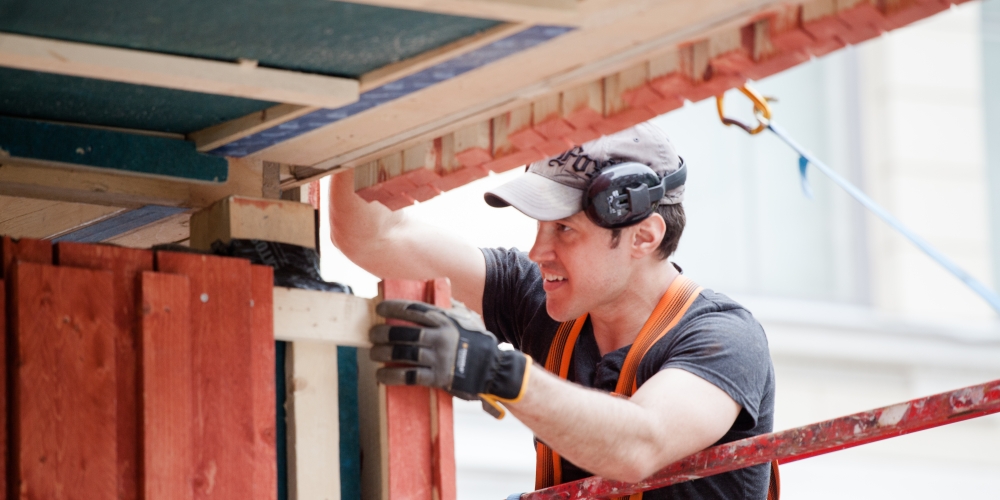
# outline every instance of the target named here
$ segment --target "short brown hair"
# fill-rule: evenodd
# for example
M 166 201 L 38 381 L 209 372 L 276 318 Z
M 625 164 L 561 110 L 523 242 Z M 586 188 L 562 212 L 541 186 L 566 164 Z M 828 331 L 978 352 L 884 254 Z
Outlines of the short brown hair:
M 666 227 L 664 235 L 657 249 L 659 260 L 665 260 L 676 251 L 678 244 L 686 223 L 686 217 L 682 204 L 674 204 L 660 205 L 656 208 L 656 212 L 664 219 Z M 612 229 L 611 248 L 616 248 L 620 243 L 622 229 Z

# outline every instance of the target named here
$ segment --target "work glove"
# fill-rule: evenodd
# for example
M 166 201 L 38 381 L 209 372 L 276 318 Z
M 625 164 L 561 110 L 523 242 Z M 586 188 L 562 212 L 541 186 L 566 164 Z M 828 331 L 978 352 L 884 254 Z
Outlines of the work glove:
M 485 410 L 498 419 L 503 418 L 505 410 L 498 402 L 515 402 L 521 399 L 527 386 L 531 363 L 530 357 L 517 351 L 499 349 L 496 337 L 486 329 L 478 315 L 456 301 L 452 309 L 443 309 L 424 303 L 405 300 L 388 300 L 380 303 L 375 311 L 386 318 L 410 321 L 418 326 L 390 325 L 377 325 L 370 329 L 370 339 L 373 344 L 370 354 L 372 361 L 394 363 L 377 370 L 377 381 L 387 385 L 422 385 L 445 390 L 458 397 L 467 400 L 481 399 Z

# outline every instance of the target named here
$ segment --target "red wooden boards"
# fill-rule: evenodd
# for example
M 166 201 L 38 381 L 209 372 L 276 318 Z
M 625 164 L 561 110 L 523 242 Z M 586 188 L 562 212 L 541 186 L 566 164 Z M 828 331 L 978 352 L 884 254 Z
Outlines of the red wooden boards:
M 455 500 L 455 473 L 451 395 L 443 391 L 432 391 L 426 387 L 412 386 L 387 386 L 385 391 L 387 424 L 386 431 L 388 442 L 388 499 L 439 500 Z M 386 280 L 381 283 L 383 299 L 405 299 L 430 302 L 443 307 L 450 307 L 450 284 L 445 280 L 418 281 L 408 280 Z
M 8 266 L 15 261 L 23 261 L 47 264 L 52 262 L 52 251 L 50 243 L 46 241 L 29 239 L 13 240 L 8 237 L 0 237 L 0 279 L 8 275 Z M 9 435 L 7 431 L 8 427 L 8 384 L 4 383 L 0 385 L 0 428 L 4 432 L 0 432 L 0 470 L 7 471 L 8 446 Z M 7 373 L 7 341 L 0 342 L 0 373 Z M 7 481 L 8 477 L 6 473 L 0 475 L 0 491 L 6 492 L 10 486 Z M 0 334 L 3 330 L 14 331 L 7 328 L 7 315 L 0 315 Z M 13 280 L 7 279 L 5 283 L 10 284 Z M 0 307 L 6 305 L 5 301 Z M 7 311 L 12 310 L 7 306 Z
M 249 261 L 185 253 L 159 252 L 156 256 L 157 269 L 162 272 L 186 275 L 190 278 L 190 305 L 192 333 L 194 419 L 197 423 L 194 435 L 195 446 L 194 499 L 245 500 L 253 497 L 254 443 L 253 397 L 251 388 L 252 370 L 251 339 L 252 319 L 250 306 L 252 281 Z
M 59 243 L 56 247 L 56 258 L 58 265 L 111 271 L 113 275 L 114 294 L 106 297 L 113 305 L 117 336 L 115 340 L 117 399 L 117 430 L 118 500 L 134 500 L 138 498 L 139 430 L 139 411 L 137 403 L 137 362 L 136 358 L 137 328 L 136 304 L 139 273 L 153 270 L 153 257 L 151 251 L 112 246 L 74 243 Z
M 21 483 L 9 485 L 10 497 L 55 499 L 75 498 L 85 491 L 88 498 L 113 498 L 117 496 L 115 346 L 117 334 L 113 303 L 106 298 L 113 296 L 113 275 L 108 272 L 17 262 L 11 266 L 12 357 L 13 388 L 11 469 Z
M 277 500 L 277 472 L 275 390 L 275 345 L 273 327 L 273 271 L 271 267 L 253 265 L 251 269 L 252 322 L 250 343 L 251 351 L 251 384 L 253 392 L 254 452 L 253 487 L 254 498 L 260 500 Z
M 190 283 L 188 277 L 158 273 L 146 272 L 141 275 L 140 311 L 138 347 L 140 374 L 139 388 L 142 394 L 139 425 L 140 433 L 142 499 L 147 500 L 192 500 L 193 494 L 194 421 L 193 417 L 192 343 L 190 309 Z

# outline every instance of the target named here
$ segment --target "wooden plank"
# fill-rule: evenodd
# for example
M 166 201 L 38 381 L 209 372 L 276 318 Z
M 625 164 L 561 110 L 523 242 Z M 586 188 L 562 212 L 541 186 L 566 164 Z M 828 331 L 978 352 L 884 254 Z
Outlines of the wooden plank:
M 0 234 L 18 238 L 24 237 L 33 238 L 52 238 L 114 215 L 122 211 L 122 207 L 117 207 L 45 200 L 6 196 L 0 196 Z
M 252 377 L 252 361 L 250 337 L 252 330 L 251 296 L 252 284 L 249 261 L 241 259 L 169 252 L 156 252 L 157 271 L 189 276 L 191 284 L 190 297 L 193 341 L 194 419 L 198 424 L 195 430 L 195 473 L 194 480 L 195 498 L 199 500 L 242 500 L 253 498 L 254 440 L 253 398 L 251 383 L 247 383 Z
M 454 441 L 453 397 L 448 392 L 438 389 L 430 391 L 432 456 L 432 466 L 434 495 L 434 500 L 457 500 L 457 480 Z M 451 308 L 451 286 L 449 278 L 437 278 L 427 282 L 426 301 L 442 308 Z
M 293 104 L 279 104 L 255 113 L 188 134 L 188 139 L 195 142 L 196 149 L 201 152 L 210 151 L 226 144 L 278 125 L 320 109 L 316 107 Z
M 8 321 L 6 295 L 6 288 L 4 280 L 0 279 L 0 340 L 0 373 L 4 378 L 4 383 L 0 384 L 0 494 L 7 495 L 8 461 L 8 438 L 9 432 L 8 423 L 8 393 L 7 381 L 8 377 L 7 348 L 8 339 L 7 334 L 7 325 Z
M 191 248 L 210 249 L 213 241 L 220 240 L 226 243 L 233 239 L 257 239 L 291 244 L 315 249 L 315 232 L 314 209 L 308 204 L 282 200 L 268 200 L 255 198 L 232 196 L 217 202 L 210 207 L 192 215 L 190 220 L 191 240 Z
M 192 500 L 194 495 L 193 485 L 195 448 L 194 434 L 195 430 L 192 367 L 192 339 L 190 309 L 190 280 L 185 276 L 161 273 L 145 272 L 141 275 L 139 335 L 139 367 L 141 403 L 140 435 L 141 451 L 141 490 L 143 500 Z
M 267 266 L 251 265 L 252 281 L 252 301 L 251 360 L 254 433 L 254 459 L 253 482 L 254 500 L 277 500 L 278 489 L 277 484 L 276 427 L 275 396 L 275 346 L 273 328 L 273 269 Z
M 376 382 L 376 371 L 380 365 L 370 360 L 370 348 L 357 348 L 358 376 L 358 399 L 359 427 L 361 450 L 361 500 L 389 500 L 388 467 L 387 415 L 385 402 L 386 394 L 386 387 Z
M 182 213 L 116 236 L 105 241 L 105 243 L 135 248 L 149 248 L 155 245 L 164 244 L 183 244 L 188 242 L 190 235 L 189 224 L 191 213 Z
M 64 242 L 95 243 L 102 242 L 156 223 L 165 219 L 184 213 L 188 209 L 177 207 L 169 207 L 150 205 L 141 208 L 124 211 L 70 232 L 65 233 L 54 238 L 54 242 Z
M 114 294 L 113 274 L 109 272 L 18 262 L 12 266 L 11 299 L 13 320 L 10 338 L 12 342 L 12 430 L 11 476 L 16 483 L 9 485 L 9 492 L 23 498 L 71 499 L 83 492 L 90 498 L 113 498 L 117 496 L 115 342 L 117 335 L 113 302 L 106 299 Z
M 357 80 L 258 67 L 251 61 L 232 63 L 70 42 L 12 34 L 1 34 L 0 39 L 0 65 L 14 68 L 204 93 L 310 106 L 335 108 L 358 100 L 359 89 Z
M 298 341 L 288 345 L 286 357 L 286 371 L 288 378 L 289 397 L 286 404 L 288 428 L 288 470 L 290 499 L 340 498 L 340 462 L 337 346 L 331 343 L 321 342 Z
M 405 60 L 385 66 L 361 75 L 359 82 L 361 92 L 365 92 L 459 56 L 474 50 L 523 30 L 531 25 L 524 23 L 503 23 L 492 28 L 455 41 Z
M 129 500 L 138 498 L 139 429 L 139 404 L 137 400 L 137 352 L 139 315 L 135 308 L 138 298 L 138 278 L 141 272 L 153 270 L 153 257 L 150 251 L 103 245 L 97 245 L 62 242 L 55 246 L 56 261 L 58 265 L 110 271 L 113 275 L 114 293 L 103 298 L 114 305 L 114 320 L 116 325 L 115 352 L 117 408 L 117 424 L 118 499 Z
M 422 386 L 386 386 L 385 390 L 386 422 L 386 436 L 388 447 L 388 495 L 389 499 L 404 498 L 419 500 L 433 500 L 433 472 L 430 401 L 430 389 Z M 410 280 L 385 280 L 380 284 L 381 294 L 384 299 L 405 299 L 421 301 L 426 300 L 426 282 Z M 392 323 L 398 320 L 388 320 Z
M 328 342 L 339 345 L 369 348 L 368 331 L 377 319 L 374 310 L 374 301 L 351 295 L 339 293 L 281 287 L 275 286 L 274 291 L 274 336 L 275 340 L 293 341 Z
M 0 236 L 0 278 L 7 276 L 9 266 L 17 261 L 31 262 L 43 264 L 51 264 L 53 261 L 52 247 L 49 241 L 28 238 L 14 239 L 7 236 Z
M 70 168 L 49 164 L 26 164 L 3 158 L 0 167 L 0 195 L 135 208 L 150 205 L 191 207 L 205 207 L 224 197 L 232 195 L 259 196 L 262 192 L 262 165 L 252 159 L 229 159 L 229 176 L 224 184 L 210 184 L 148 177 L 113 174 L 80 168 Z

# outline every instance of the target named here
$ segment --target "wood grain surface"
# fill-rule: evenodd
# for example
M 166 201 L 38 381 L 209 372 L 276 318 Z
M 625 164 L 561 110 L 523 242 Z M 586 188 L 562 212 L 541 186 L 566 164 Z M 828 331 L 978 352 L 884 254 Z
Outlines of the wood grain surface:
M 134 500 L 138 498 L 139 428 L 139 410 L 137 400 L 137 341 L 138 313 L 136 309 L 140 273 L 153 270 L 153 256 L 151 251 L 104 245 L 63 242 L 56 245 L 55 254 L 58 265 L 111 271 L 113 275 L 113 295 L 108 297 L 113 303 L 115 321 L 118 335 L 115 341 L 117 400 L 117 430 L 118 500 Z
M 11 265 L 12 342 L 13 394 L 12 401 L 13 447 L 11 470 L 18 483 L 9 485 L 9 497 L 67 499 L 80 497 L 83 491 L 88 498 L 113 498 L 117 496 L 115 345 L 117 334 L 112 301 L 114 282 L 111 272 L 36 264 L 21 261 Z
M 251 358 L 251 380 L 253 403 L 254 441 L 253 498 L 259 500 L 277 500 L 276 412 L 275 407 L 275 345 L 273 329 L 273 272 L 272 267 L 253 265 L 251 269 L 252 287 L 251 291 L 252 299 Z
M 190 308 L 190 283 L 187 276 L 145 272 L 141 276 L 138 358 L 140 377 L 139 388 L 142 394 L 139 420 L 141 460 L 140 465 L 142 499 L 147 500 L 192 500 L 193 493 L 194 422 L 193 418 L 192 339 Z

